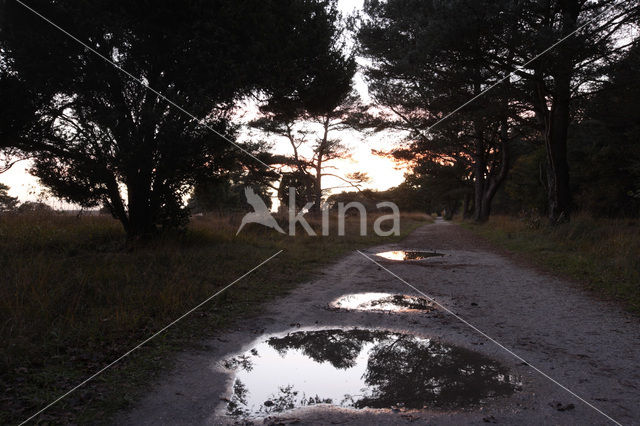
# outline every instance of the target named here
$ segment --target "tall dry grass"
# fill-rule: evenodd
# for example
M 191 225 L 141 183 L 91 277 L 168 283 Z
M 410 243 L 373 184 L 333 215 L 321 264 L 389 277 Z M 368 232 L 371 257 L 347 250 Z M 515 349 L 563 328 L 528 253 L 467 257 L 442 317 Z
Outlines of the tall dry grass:
M 517 218 L 506 216 L 494 216 L 485 225 L 470 225 L 474 231 L 514 252 L 527 254 L 527 257 L 539 265 L 584 283 L 590 288 L 602 294 L 618 299 L 633 311 L 640 312 L 640 221 L 636 219 L 610 219 L 594 218 L 584 214 L 574 215 L 569 223 L 554 226 L 548 225 L 544 218 L 529 217 Z

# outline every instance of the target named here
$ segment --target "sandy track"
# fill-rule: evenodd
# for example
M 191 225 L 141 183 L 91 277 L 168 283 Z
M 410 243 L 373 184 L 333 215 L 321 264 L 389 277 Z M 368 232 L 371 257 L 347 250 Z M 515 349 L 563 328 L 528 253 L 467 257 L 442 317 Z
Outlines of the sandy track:
M 577 286 L 519 264 L 496 252 L 465 230 L 455 225 L 440 221 L 417 230 L 401 243 L 372 248 L 367 253 L 403 248 L 437 250 L 447 255 L 414 263 L 381 262 L 388 268 L 500 342 L 623 424 L 640 424 L 640 320 L 624 312 L 614 304 L 596 299 Z M 205 343 L 206 350 L 181 354 L 176 369 L 164 376 L 133 410 L 123 414 L 115 421 L 119 424 L 220 424 L 234 422 L 223 414 L 224 404 L 221 399 L 229 396 L 233 375 L 216 362 L 247 348 L 261 335 L 314 326 L 367 327 L 404 331 L 427 337 L 433 337 L 478 351 L 501 361 L 523 380 L 522 390 L 507 398 L 497 399 L 485 406 L 450 412 L 430 411 L 395 412 L 367 410 L 355 411 L 318 407 L 290 412 L 280 417 L 300 419 L 301 424 L 399 424 L 412 422 L 420 424 L 485 424 L 491 422 L 506 424 L 612 424 L 607 419 L 445 312 L 418 314 L 384 314 L 372 312 L 343 312 L 326 310 L 326 304 L 343 294 L 370 291 L 415 294 L 411 289 L 356 252 L 347 256 L 269 307 L 262 316 L 238 323 L 234 329 Z M 552 404 L 575 404 L 572 410 L 558 411 Z

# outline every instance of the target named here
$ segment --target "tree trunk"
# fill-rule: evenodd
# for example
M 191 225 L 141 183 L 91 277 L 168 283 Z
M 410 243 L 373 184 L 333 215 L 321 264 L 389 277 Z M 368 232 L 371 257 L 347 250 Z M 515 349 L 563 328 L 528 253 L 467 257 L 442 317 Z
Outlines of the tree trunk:
M 315 193 L 313 210 L 317 212 L 321 212 L 322 196 L 322 166 L 325 155 L 325 150 L 327 146 L 330 120 L 330 119 L 327 115 L 322 123 L 324 129 L 322 138 L 316 152 L 316 172 Z
M 446 206 L 443 218 L 446 220 L 452 220 L 457 211 L 458 205 L 459 200 L 455 199 L 451 200 L 451 199 L 446 202 Z
M 491 207 L 493 199 L 499 188 L 506 178 L 509 170 L 510 153 L 508 127 L 507 119 L 505 118 L 501 124 L 500 133 L 500 141 L 499 148 L 501 156 L 499 163 L 493 162 L 488 171 L 485 162 L 478 162 L 475 167 L 475 195 L 474 218 L 475 222 L 484 222 L 489 219 L 491 212 Z M 488 177 L 484 176 L 488 173 Z
M 475 129 L 475 136 L 476 140 L 474 149 L 475 151 L 473 161 L 474 183 L 474 222 L 484 222 L 489 217 L 485 215 L 484 203 L 486 187 L 487 171 L 487 165 L 485 151 L 484 136 L 482 131 L 483 125 L 481 118 L 478 122 L 474 123 Z M 481 92 L 481 87 L 480 80 L 476 79 L 474 86 L 474 93 L 477 97 Z
M 558 223 L 568 221 L 570 217 L 571 197 L 570 186 L 569 167 L 567 159 L 567 137 L 570 120 L 571 78 L 573 70 L 573 58 L 571 40 L 567 40 L 561 48 L 552 73 L 554 84 L 553 96 L 551 108 L 545 121 L 545 141 L 548 164 L 548 215 L 551 223 Z M 580 5 L 574 0 L 560 1 L 562 12 L 562 35 L 566 36 L 575 30 Z M 544 103 L 546 108 L 546 96 L 539 100 Z M 543 95 L 539 90 L 539 97 Z
M 318 159 L 316 170 L 316 176 L 314 190 L 315 191 L 314 198 L 314 204 L 313 209 L 316 213 L 321 211 L 322 194 L 322 161 L 320 157 Z
M 108 183 L 107 186 L 109 194 L 108 193 L 107 202 L 108 206 L 113 216 L 119 220 L 122 224 L 124 228 L 126 233 L 129 234 L 129 230 L 130 226 L 129 219 L 127 212 L 124 206 L 124 203 L 120 194 L 117 182 L 114 176 L 110 176 L 107 180 Z
M 567 137 L 569 122 L 570 77 L 566 73 L 556 76 L 556 98 L 552 106 L 550 113 L 549 128 L 545 139 L 548 162 L 548 189 L 549 219 L 553 223 L 568 221 L 570 217 L 570 196 L 569 168 L 567 157 Z
M 127 238 L 130 240 L 137 240 L 146 239 L 152 236 L 157 230 L 149 213 L 149 208 L 139 200 L 131 202 L 130 198 L 129 211 L 129 225 L 127 231 Z
M 154 153 L 157 147 L 157 142 L 155 132 L 158 124 L 153 111 L 158 97 L 147 93 L 140 113 L 141 121 L 136 128 L 136 137 L 131 140 L 137 146 L 130 160 L 127 179 L 129 224 L 128 239 L 133 240 L 147 239 L 157 232 L 156 221 L 159 215 L 160 206 L 157 200 L 157 196 L 153 190 L 153 177 L 155 170 Z M 157 79 L 151 78 L 152 84 Z
M 138 171 L 127 186 L 128 196 L 128 207 L 129 225 L 127 231 L 127 236 L 129 240 L 137 240 L 149 238 L 157 231 L 154 221 L 153 213 L 154 213 L 151 203 L 152 200 L 150 176 L 148 177 L 143 175 Z
M 485 171 L 486 169 L 484 163 L 478 161 L 474 166 L 474 222 L 482 222 L 487 219 L 484 215 L 484 209 L 483 209 L 485 190 Z

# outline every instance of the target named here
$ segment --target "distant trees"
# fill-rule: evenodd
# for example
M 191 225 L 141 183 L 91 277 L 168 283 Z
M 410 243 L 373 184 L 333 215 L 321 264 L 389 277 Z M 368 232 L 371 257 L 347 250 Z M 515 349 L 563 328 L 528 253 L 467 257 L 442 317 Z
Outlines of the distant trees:
M 131 239 L 151 234 L 158 228 L 180 226 L 189 218 L 184 199 L 192 186 L 201 176 L 260 175 L 266 179 L 270 176 L 263 164 L 271 160 L 257 145 L 245 146 L 260 162 L 242 153 L 208 128 L 234 141 L 236 129 L 230 120 L 235 99 L 257 92 L 285 94 L 295 92 L 296 83 L 317 79 L 322 70 L 305 66 L 316 58 L 325 57 L 332 46 L 336 11 L 334 1 L 309 0 L 235 2 L 221 0 L 212 2 L 163 0 L 150 5 L 138 2 L 102 0 L 87 2 L 36 0 L 28 4 L 144 83 L 137 82 L 15 2 L 2 2 L 0 37 L 0 85 L 3 110 L 17 111 L 0 120 L 0 147 L 16 150 L 34 159 L 33 173 L 59 197 L 86 207 L 103 204 L 120 220 Z M 159 91 L 181 107 L 172 106 L 146 87 Z
M 364 189 L 360 191 L 346 191 L 330 195 L 327 199 L 327 204 L 334 209 L 341 203 L 346 204 L 352 202 L 357 202 L 363 205 L 367 211 L 373 212 L 378 210 L 377 203 L 386 201 L 395 203 L 402 212 L 441 213 L 449 220 L 461 207 L 461 202 L 464 198 L 465 190 L 468 194 L 473 191 L 470 187 L 460 186 L 458 171 L 455 166 L 448 166 L 438 165 L 439 172 L 428 175 L 414 173 L 410 175 L 406 181 L 395 187 L 385 190 L 379 191 L 368 189 Z
M 522 146 L 522 151 L 514 154 L 514 162 L 509 176 L 505 184 L 504 191 L 507 197 L 508 208 L 503 210 L 511 213 L 522 212 L 526 211 L 530 214 L 540 215 L 546 212 L 548 207 L 548 195 L 546 185 L 546 155 L 545 148 L 541 140 L 537 145 Z
M 420 186 L 414 185 L 405 181 L 397 186 L 384 191 L 379 192 L 380 196 L 378 198 L 379 201 L 390 201 L 395 203 L 401 211 L 429 213 L 436 211 L 437 207 L 434 205 L 432 195 Z
M 40 201 L 26 201 L 20 205 L 17 209 L 17 213 L 28 214 L 44 213 L 48 213 L 55 212 L 53 208 L 45 203 Z
M 423 193 L 418 189 L 412 187 L 405 182 L 395 187 L 382 191 L 378 191 L 369 189 L 346 191 L 333 194 L 328 197 L 326 201 L 330 209 L 337 209 L 340 203 L 347 204 L 351 202 L 357 202 L 361 204 L 365 207 L 366 211 L 373 212 L 378 210 L 377 204 L 381 202 L 394 202 L 402 212 L 423 212 L 431 211 L 430 197 Z
M 7 185 L 0 183 L 0 213 L 14 212 L 23 214 L 26 213 L 49 213 L 55 210 L 50 206 L 41 201 L 26 201 L 20 204 L 17 197 L 13 197 L 8 194 L 9 188 Z
M 447 162 L 428 160 L 422 160 L 415 165 L 412 173 L 407 176 L 407 184 L 414 188 L 419 188 L 425 195 L 429 203 L 429 212 L 437 212 L 442 214 L 445 219 L 450 219 L 461 210 L 465 218 L 471 217 L 471 199 L 474 193 L 473 176 L 469 165 L 464 162 Z M 479 214 L 477 208 L 475 214 Z
M 0 212 L 8 212 L 13 211 L 17 208 L 18 204 L 18 199 L 9 195 L 7 190 L 11 189 L 6 185 L 0 183 Z
M 239 182 L 234 182 L 222 177 L 200 178 L 195 184 L 188 205 L 189 208 L 192 213 L 199 213 L 215 211 L 241 211 L 250 210 L 251 208 L 247 203 L 244 192 L 246 186 L 251 186 L 255 193 L 260 196 L 269 208 L 272 204 L 268 186 L 264 184 L 259 184 L 249 185 L 247 181 Z

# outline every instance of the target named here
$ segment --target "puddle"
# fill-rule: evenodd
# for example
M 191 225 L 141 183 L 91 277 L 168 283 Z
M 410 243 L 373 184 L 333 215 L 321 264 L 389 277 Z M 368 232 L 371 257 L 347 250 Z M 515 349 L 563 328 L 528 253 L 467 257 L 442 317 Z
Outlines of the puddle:
M 330 308 L 351 310 L 372 311 L 397 312 L 427 312 L 435 309 L 434 305 L 427 299 L 422 297 L 398 294 L 380 293 L 371 292 L 369 293 L 348 294 L 337 299 L 329 304 Z
M 418 260 L 425 259 L 433 257 L 441 257 L 445 254 L 432 251 L 403 250 L 399 250 L 397 251 L 389 251 L 375 254 L 378 256 L 391 260 L 407 261 L 408 260 Z
M 272 336 L 259 341 L 250 351 L 226 361 L 225 366 L 236 371 L 233 391 L 227 406 L 227 414 L 236 417 L 261 417 L 301 407 L 324 404 L 353 409 L 402 407 L 408 409 L 452 409 L 476 404 L 490 397 L 512 394 L 518 382 L 501 364 L 477 352 L 408 334 L 378 330 L 354 329 L 325 329 L 292 332 L 284 336 Z

